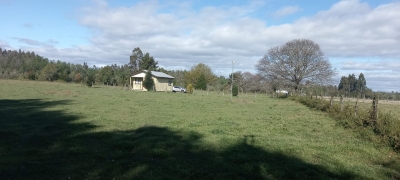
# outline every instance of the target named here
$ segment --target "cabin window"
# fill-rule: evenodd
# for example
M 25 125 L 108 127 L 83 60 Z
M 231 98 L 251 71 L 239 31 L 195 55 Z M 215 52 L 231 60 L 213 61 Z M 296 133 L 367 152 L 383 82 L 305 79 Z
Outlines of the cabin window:
M 172 80 L 169 80 L 168 82 L 168 86 L 171 86 L 172 84 Z
M 141 79 L 139 78 L 135 78 L 135 84 L 141 84 Z

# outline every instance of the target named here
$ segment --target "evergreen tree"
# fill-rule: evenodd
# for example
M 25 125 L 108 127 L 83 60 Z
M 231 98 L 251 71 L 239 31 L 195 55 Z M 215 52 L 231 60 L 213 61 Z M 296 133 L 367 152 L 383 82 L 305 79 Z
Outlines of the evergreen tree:
M 349 90 L 350 92 L 354 92 L 356 91 L 357 81 L 358 81 L 355 75 L 353 74 L 349 74 L 348 78 L 349 82 Z
M 343 75 L 338 86 L 338 90 L 342 91 L 343 93 L 344 91 L 345 97 L 347 93 L 347 97 L 349 92 L 350 87 L 348 78 L 344 76 Z
M 207 81 L 204 74 L 201 74 L 200 77 L 199 77 L 197 82 L 195 86 L 196 89 L 200 89 L 204 90 L 207 89 Z
M 363 97 L 365 94 L 366 84 L 366 80 L 363 74 L 364 73 L 360 73 L 357 84 L 357 90 Z
M 238 87 L 235 83 L 232 88 L 232 95 L 234 96 L 238 96 Z
M 88 87 L 92 87 L 92 84 L 93 86 L 95 79 L 94 81 L 95 77 L 95 70 L 93 69 L 88 69 L 87 73 L 86 84 Z
M 143 84 L 143 88 L 144 87 L 149 91 L 153 89 L 154 85 L 154 80 L 153 80 L 151 71 L 147 71 Z
M 140 70 L 154 70 L 158 68 L 157 63 L 158 65 L 158 61 L 155 61 L 153 57 L 154 56 L 150 56 L 149 53 L 146 53 L 142 59 L 142 63 L 140 65 Z

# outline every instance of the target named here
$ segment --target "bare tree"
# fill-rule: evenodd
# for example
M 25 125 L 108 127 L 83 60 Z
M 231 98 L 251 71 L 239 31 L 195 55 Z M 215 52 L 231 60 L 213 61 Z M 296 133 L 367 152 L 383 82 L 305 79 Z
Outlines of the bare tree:
M 246 92 L 254 92 L 261 91 L 263 85 L 265 85 L 263 77 L 258 74 L 253 74 L 250 72 L 244 72 L 242 73 L 243 83 L 243 90 Z
M 301 89 L 303 84 L 308 81 L 314 84 L 324 84 L 330 80 L 335 73 L 328 59 L 326 59 L 318 44 L 308 39 L 297 39 L 288 42 L 281 46 L 271 48 L 265 56 L 256 63 L 256 68 L 260 74 L 270 79 L 278 80 L 283 84 L 293 87 L 297 94 Z

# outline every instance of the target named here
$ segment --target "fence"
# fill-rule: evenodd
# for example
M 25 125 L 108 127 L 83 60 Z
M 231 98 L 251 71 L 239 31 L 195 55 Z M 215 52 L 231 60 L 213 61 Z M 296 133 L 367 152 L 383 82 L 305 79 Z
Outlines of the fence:
M 386 143 L 394 149 L 395 151 L 400 152 L 400 121 L 397 117 L 392 115 L 391 113 L 381 112 L 378 105 L 379 101 L 377 96 L 373 97 L 372 103 L 369 108 L 360 108 L 359 98 L 354 103 L 354 107 L 349 104 L 345 105 L 344 102 L 343 96 L 340 96 L 340 100 L 338 104 L 337 101 L 333 101 L 333 97 L 331 97 L 329 101 L 323 98 L 314 98 L 306 96 L 299 96 L 294 98 L 296 100 L 312 108 L 327 112 L 328 113 L 337 120 L 343 125 L 348 128 L 359 129 L 370 131 L 372 131 L 375 135 L 379 136 L 381 141 Z

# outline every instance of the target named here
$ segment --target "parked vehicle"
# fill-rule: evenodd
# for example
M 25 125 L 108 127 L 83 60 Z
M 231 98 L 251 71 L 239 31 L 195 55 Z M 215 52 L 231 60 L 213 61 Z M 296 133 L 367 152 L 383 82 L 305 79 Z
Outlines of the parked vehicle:
M 179 92 L 186 93 L 187 92 L 185 88 L 179 86 L 175 86 L 172 88 L 172 92 Z

